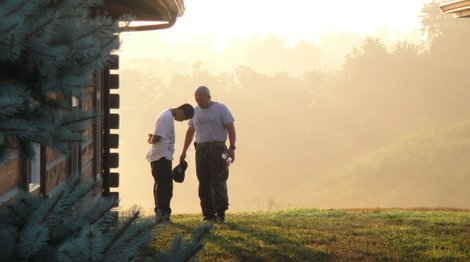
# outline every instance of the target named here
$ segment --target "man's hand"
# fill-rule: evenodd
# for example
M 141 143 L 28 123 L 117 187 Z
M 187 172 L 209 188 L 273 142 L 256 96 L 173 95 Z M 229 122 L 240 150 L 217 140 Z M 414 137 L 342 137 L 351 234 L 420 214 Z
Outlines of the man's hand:
M 148 143 L 150 144 L 154 144 L 160 141 L 161 141 L 161 137 L 157 135 L 149 134 L 148 133 L 149 138 L 148 139 Z
M 180 156 L 180 163 L 184 161 L 186 157 L 186 152 L 183 151 Z
M 233 149 L 229 149 L 228 148 L 227 153 L 231 158 L 232 160 L 232 164 L 235 160 L 235 150 Z

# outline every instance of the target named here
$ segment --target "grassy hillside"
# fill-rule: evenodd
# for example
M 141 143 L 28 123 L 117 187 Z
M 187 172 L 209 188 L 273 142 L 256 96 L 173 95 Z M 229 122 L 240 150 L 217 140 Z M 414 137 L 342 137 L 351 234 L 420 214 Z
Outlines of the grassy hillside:
M 311 181 L 307 181 L 303 187 L 290 193 L 297 195 L 299 201 L 307 205 L 323 208 L 394 207 L 447 207 L 470 208 L 470 120 L 447 128 L 417 133 L 400 139 L 388 146 L 375 151 L 366 156 L 355 161 L 344 167 L 339 168 L 325 175 L 313 174 Z
M 338 210 L 298 209 L 273 212 L 241 213 L 228 214 L 228 224 L 216 224 L 208 237 L 204 248 L 200 255 L 200 261 L 395 261 L 411 260 L 416 261 L 470 261 L 470 210 L 438 210 L 424 209 L 406 210 L 400 209 Z M 199 215 L 178 215 L 173 218 L 174 224 L 159 226 L 158 237 L 153 245 L 164 249 L 168 247 L 176 233 L 183 233 L 186 237 L 201 224 Z

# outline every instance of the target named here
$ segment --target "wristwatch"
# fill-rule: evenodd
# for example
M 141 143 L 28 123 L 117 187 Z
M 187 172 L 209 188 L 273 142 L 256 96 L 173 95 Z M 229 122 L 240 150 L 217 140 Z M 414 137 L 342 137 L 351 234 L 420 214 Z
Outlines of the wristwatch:
M 236 146 L 232 145 L 228 148 L 231 150 L 236 150 Z

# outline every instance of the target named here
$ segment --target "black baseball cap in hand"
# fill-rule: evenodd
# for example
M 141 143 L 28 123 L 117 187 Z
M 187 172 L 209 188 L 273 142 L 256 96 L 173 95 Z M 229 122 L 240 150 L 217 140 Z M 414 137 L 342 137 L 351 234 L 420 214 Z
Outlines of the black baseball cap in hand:
M 186 161 L 184 160 L 172 170 L 172 176 L 174 181 L 180 183 L 182 183 L 184 180 L 185 176 L 185 172 L 187 168 L 188 165 Z

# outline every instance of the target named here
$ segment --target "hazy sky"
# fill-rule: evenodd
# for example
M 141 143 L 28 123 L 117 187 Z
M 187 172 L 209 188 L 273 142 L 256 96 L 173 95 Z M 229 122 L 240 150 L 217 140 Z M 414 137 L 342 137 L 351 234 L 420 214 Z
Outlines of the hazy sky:
M 176 61 L 181 61 L 191 64 L 194 57 L 204 53 L 197 50 L 187 50 L 186 46 L 177 47 L 183 42 L 200 43 L 205 45 L 207 38 L 215 40 L 221 48 L 229 41 L 236 38 L 247 38 L 255 34 L 275 34 L 292 43 L 301 40 L 317 42 L 323 34 L 334 32 L 353 32 L 363 34 L 373 34 L 385 30 L 399 37 L 414 33 L 420 29 L 420 14 L 422 7 L 429 0 L 360 0 L 356 1 L 346 0 L 329 1 L 307 0 L 273 1 L 263 0 L 185 0 L 186 11 L 183 17 L 179 18 L 175 25 L 169 29 L 149 32 L 129 33 L 123 34 L 121 38 L 123 44 L 119 52 L 122 60 L 138 56 L 143 57 L 149 56 L 161 58 L 167 55 Z M 151 210 L 153 203 L 151 191 L 152 180 L 149 164 L 143 160 L 148 146 L 145 142 L 146 134 L 153 126 L 153 121 L 148 121 L 149 130 L 142 130 L 142 134 L 121 134 L 123 144 L 135 136 L 142 137 L 142 144 L 132 146 L 132 152 L 127 148 L 121 150 L 123 159 L 121 167 L 122 181 L 119 190 L 122 195 L 122 207 L 126 208 L 132 204 L 142 206 L 147 210 Z M 197 196 L 197 182 L 192 166 L 192 171 L 188 174 L 185 183 L 176 186 L 172 203 L 175 212 L 200 211 Z M 242 172 L 243 155 L 239 155 L 239 163 L 231 167 L 234 175 L 230 180 L 232 192 L 245 188 L 249 176 L 236 175 Z M 159 100 L 153 112 L 133 112 L 137 114 L 157 115 L 170 101 Z M 179 157 L 184 129 L 177 130 L 177 143 L 175 157 Z M 158 43 L 160 36 L 170 43 L 174 50 L 167 50 Z M 138 156 L 139 162 L 132 163 L 123 158 L 127 155 Z M 121 111 L 122 121 L 125 122 L 128 112 Z M 133 99 L 128 97 L 122 97 L 122 104 Z M 133 66 L 129 63 L 122 63 L 122 69 Z M 244 126 L 240 125 L 238 129 L 242 135 Z M 122 79 L 122 82 L 132 82 L 135 80 Z M 181 103 L 180 99 L 176 102 L 171 101 L 175 105 Z M 241 199 L 235 195 L 233 199 Z
M 178 40 L 190 39 L 196 36 L 209 36 L 216 39 L 219 45 L 223 45 L 229 40 L 235 38 L 244 38 L 256 33 L 274 33 L 283 37 L 288 41 L 306 40 L 316 42 L 323 33 L 334 31 L 342 32 L 346 31 L 372 34 L 385 28 L 391 32 L 405 35 L 414 30 L 419 30 L 420 24 L 419 14 L 424 3 L 430 0 L 360 0 L 356 1 L 346 0 L 327 1 L 311 0 L 297 0 L 283 1 L 261 0 L 185 0 L 185 15 L 179 18 L 177 22 L 171 29 L 154 31 L 165 38 Z M 134 33 L 123 37 L 124 41 L 130 37 L 135 38 Z

